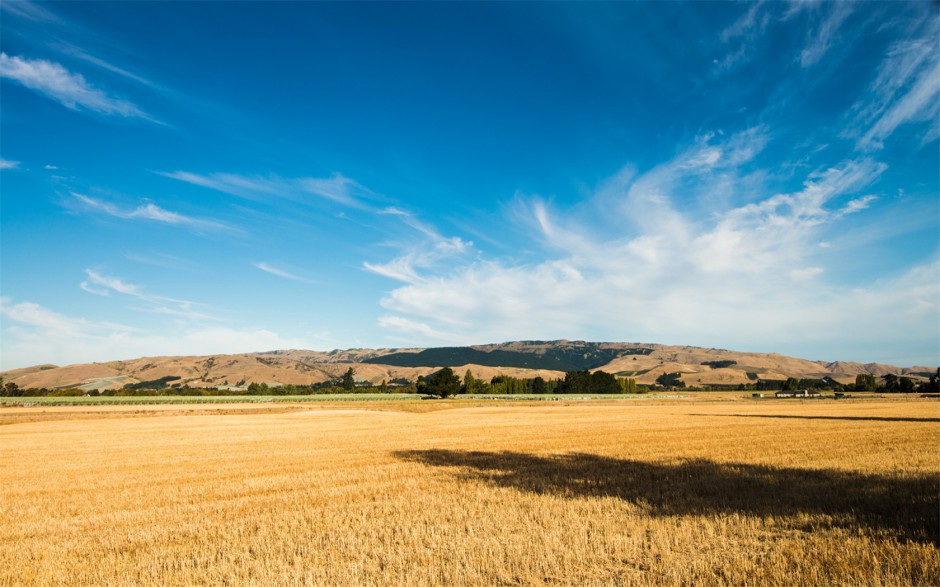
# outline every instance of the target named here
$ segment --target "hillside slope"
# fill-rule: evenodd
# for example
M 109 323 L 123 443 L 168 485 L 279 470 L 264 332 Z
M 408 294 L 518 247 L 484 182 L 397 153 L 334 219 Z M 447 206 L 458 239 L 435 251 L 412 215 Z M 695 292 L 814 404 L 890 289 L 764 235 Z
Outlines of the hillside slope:
M 43 365 L 3 372 L 3 378 L 23 388 L 49 388 L 118 389 L 128 384 L 166 381 L 168 385 L 198 387 L 241 387 L 251 383 L 307 385 L 335 380 L 351 367 L 355 370 L 357 380 L 378 384 L 384 380 L 414 381 L 447 365 L 462 376 L 469 369 L 477 378 L 488 379 L 498 376 L 561 378 L 567 370 L 600 370 L 637 379 L 639 383 L 654 383 L 661 375 L 673 375 L 688 385 L 735 385 L 760 379 L 769 380 L 830 377 L 841 382 L 852 382 L 858 374 L 870 374 L 881 377 L 888 373 L 922 379 L 937 369 L 928 367 L 901 367 L 872 363 L 813 361 L 771 353 L 753 353 L 685 346 L 671 346 L 641 343 L 560 341 L 522 341 L 466 347 L 418 348 L 351 349 L 322 352 L 296 349 L 233 355 L 147 357 L 132 360 L 63 366 Z

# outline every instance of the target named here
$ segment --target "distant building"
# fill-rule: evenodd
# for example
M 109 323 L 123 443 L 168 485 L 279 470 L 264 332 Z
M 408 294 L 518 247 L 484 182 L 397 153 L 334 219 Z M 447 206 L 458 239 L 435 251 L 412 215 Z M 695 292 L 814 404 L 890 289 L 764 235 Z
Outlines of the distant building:
M 822 396 L 818 391 L 804 389 L 799 391 L 779 391 L 775 393 L 775 397 L 780 398 L 789 398 L 798 397 L 802 398 L 807 397 L 812 397 L 817 398 Z

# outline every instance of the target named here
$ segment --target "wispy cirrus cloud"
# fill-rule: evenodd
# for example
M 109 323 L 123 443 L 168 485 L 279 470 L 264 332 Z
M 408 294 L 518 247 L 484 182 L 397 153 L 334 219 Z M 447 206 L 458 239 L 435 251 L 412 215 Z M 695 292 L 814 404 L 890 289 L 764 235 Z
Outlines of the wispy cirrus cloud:
M 156 83 L 137 74 L 120 67 L 101 58 L 91 54 L 85 50 L 72 44 L 60 43 L 56 45 L 59 50 L 66 54 L 96 66 L 106 71 L 156 90 L 167 91 Z
M 767 9 L 768 3 L 762 0 L 758 0 L 750 4 L 748 10 L 719 34 L 719 40 L 725 45 L 737 44 L 737 48 L 720 59 L 713 60 L 719 71 L 727 71 L 750 60 L 753 56 L 754 51 L 753 47 L 772 21 L 772 15 Z
M 940 114 L 940 53 L 936 40 L 940 34 L 940 23 L 935 18 L 924 27 L 920 36 L 893 44 L 888 51 L 869 90 L 853 107 L 855 116 L 851 126 L 844 134 L 857 138 L 856 147 L 867 150 L 883 149 L 883 141 L 902 125 L 919 122 L 928 125 L 923 137 L 925 141 L 937 139 L 939 131 L 937 119 Z
M 159 175 L 247 199 L 255 200 L 271 197 L 282 198 L 298 202 L 305 202 L 312 196 L 353 208 L 370 208 L 369 201 L 376 198 L 376 194 L 352 179 L 338 173 L 326 178 L 303 177 L 299 178 L 283 178 L 275 175 L 263 176 L 253 176 L 225 173 L 200 174 L 183 171 L 159 172 Z
M 854 10 L 854 3 L 847 1 L 840 2 L 828 2 L 817 5 L 819 9 L 828 10 L 828 14 L 823 15 L 817 25 L 810 29 L 807 42 L 800 54 L 800 62 L 802 67 L 807 68 L 818 63 L 834 44 L 841 26 Z M 813 6 L 807 2 L 800 2 L 804 6 Z
M 224 222 L 193 217 L 164 209 L 151 202 L 148 202 L 130 210 L 123 209 L 113 204 L 75 192 L 70 192 L 75 202 L 79 204 L 85 209 L 122 219 L 135 220 L 146 220 L 184 227 L 199 231 L 241 232 L 238 229 Z
M 440 263 L 457 258 L 465 257 L 473 248 L 473 243 L 457 237 L 443 237 L 434 229 L 413 219 L 408 224 L 425 236 L 419 242 L 408 246 L 406 253 L 386 263 L 363 263 L 363 267 L 370 272 L 407 283 L 418 283 L 424 280 L 420 270 L 433 268 Z
M 46 60 L 23 58 L 19 56 L 10 56 L 5 53 L 0 53 L 0 78 L 8 79 L 60 103 L 67 108 L 78 111 L 85 110 L 105 115 L 144 119 L 156 123 L 160 123 L 144 112 L 134 104 L 126 100 L 114 97 L 88 83 L 82 75 L 70 72 L 60 64 Z
M 48 23 L 62 23 L 61 19 L 50 11 L 37 3 L 27 0 L 10 0 L 0 3 L 0 10 L 16 16 L 37 22 Z
M 19 161 L 14 161 L 5 159 L 0 156 L 0 170 L 4 170 L 15 169 L 19 167 L 20 163 Z
M 409 341 L 408 335 L 417 335 L 423 339 L 427 339 L 445 342 L 452 344 L 469 345 L 478 342 L 470 336 L 455 335 L 445 332 L 439 331 L 423 323 L 412 320 L 399 316 L 381 316 L 378 322 L 380 327 L 399 333 L 403 333 L 407 336 L 405 338 L 392 336 L 393 340 Z
M 190 271 L 196 268 L 197 264 L 192 260 L 153 251 L 146 253 L 142 253 L 126 251 L 124 257 L 135 262 L 158 267 L 179 270 Z
M 109 296 L 112 292 L 133 298 L 145 303 L 146 305 L 137 309 L 147 312 L 167 315 L 189 321 L 213 321 L 217 318 L 198 309 L 205 306 L 196 302 L 168 297 L 149 293 L 141 286 L 129 283 L 119 278 L 106 275 L 97 270 L 91 269 L 85 269 L 86 279 L 79 284 L 80 288 L 86 292 L 101 296 Z
M 853 2 L 822 2 L 811 0 L 797 0 L 786 3 L 759 1 L 750 3 L 748 10 L 722 31 L 718 37 L 722 44 L 733 49 L 722 57 L 713 60 L 718 72 L 726 72 L 752 60 L 766 41 L 765 34 L 776 25 L 797 17 L 805 19 L 807 34 L 805 43 L 796 59 L 804 69 L 814 66 L 838 43 L 840 32 L 846 20 L 853 14 L 855 7 Z
M 299 275 L 294 272 L 273 266 L 265 262 L 252 263 L 253 266 L 262 271 L 269 274 L 286 279 L 300 282 L 311 283 L 314 281 L 313 280 Z

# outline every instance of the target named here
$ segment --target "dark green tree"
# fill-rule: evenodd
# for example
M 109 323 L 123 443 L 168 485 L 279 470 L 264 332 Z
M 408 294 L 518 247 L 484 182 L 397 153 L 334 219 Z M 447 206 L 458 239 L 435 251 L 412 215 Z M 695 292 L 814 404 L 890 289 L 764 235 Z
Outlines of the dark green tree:
M 938 368 L 936 374 L 932 374 L 929 378 L 929 381 L 921 384 L 918 389 L 924 393 L 940 393 L 940 368 Z
M 872 392 L 876 390 L 876 382 L 874 376 L 870 374 L 859 374 L 856 378 L 855 391 L 870 391 Z
M 463 387 L 463 393 L 471 394 L 476 393 L 476 380 L 473 375 L 470 369 L 468 369 L 465 374 L 464 378 Z
M 458 393 L 460 389 L 460 380 L 450 367 L 446 367 L 427 378 L 424 392 L 432 395 L 436 395 L 442 398 L 446 398 L 451 395 Z
M 915 387 L 914 380 L 908 377 L 901 377 L 899 381 L 899 391 L 902 393 L 912 393 L 915 391 Z
M 637 393 L 636 379 L 632 378 L 619 378 L 618 381 L 621 387 L 621 392 L 629 394 L 633 394 Z
M 547 386 L 545 381 L 542 377 L 538 376 L 532 379 L 531 387 L 532 393 L 537 394 L 543 394 L 547 393 Z
M 341 378 L 341 385 L 344 390 L 349 391 L 353 390 L 355 387 L 355 381 L 354 376 L 355 372 L 353 368 L 350 366 Z
M 579 371 L 567 371 L 562 385 L 563 389 L 563 393 L 576 394 L 580 394 L 589 393 L 591 380 L 591 375 L 589 371 L 585 370 Z
M 784 384 L 783 389 L 785 391 L 798 391 L 800 382 L 796 378 L 788 377 Z
M 615 394 L 621 392 L 621 387 L 615 376 L 606 372 L 598 370 L 591 374 L 590 387 L 590 393 L 599 394 Z
M 0 391 L 2 391 L 2 395 L 8 397 L 19 397 L 22 393 L 18 386 L 15 382 L 9 381 L 11 382 L 7 382 L 0 387 Z
M 266 383 L 262 382 L 263 383 L 252 382 L 248 387 L 246 394 L 249 395 L 269 395 L 269 387 Z
M 900 389 L 899 380 L 898 376 L 890 373 L 883 376 L 884 384 L 884 388 L 886 392 L 892 392 L 890 393 L 898 392 Z
M 388 387 L 386 381 L 383 379 L 380 386 L 379 391 L 381 393 L 388 393 Z

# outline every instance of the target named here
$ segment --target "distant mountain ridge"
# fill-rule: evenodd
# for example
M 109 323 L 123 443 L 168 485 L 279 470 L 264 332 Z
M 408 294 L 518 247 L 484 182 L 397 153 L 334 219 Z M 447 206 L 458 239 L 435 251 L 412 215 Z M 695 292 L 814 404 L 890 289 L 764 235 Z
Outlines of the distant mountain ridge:
M 499 345 L 486 345 L 466 347 L 446 347 L 425 349 L 417 352 L 399 352 L 365 359 L 361 362 L 407 367 L 432 366 L 452 367 L 468 364 L 497 367 L 511 367 L 568 371 L 599 368 L 624 355 L 649 355 L 654 349 L 641 347 L 623 348 L 612 347 L 609 343 L 583 343 L 577 346 L 554 340 L 554 346 L 542 347 L 553 343 L 538 341 L 532 341 L 525 343 L 508 343 L 508 345 L 530 344 L 532 350 L 508 350 Z
M 124 386 L 164 380 L 192 387 L 241 387 L 251 383 L 307 385 L 335 380 L 351 366 L 355 371 L 357 379 L 377 384 L 382 381 L 403 380 L 412 381 L 444 367 L 452 367 L 461 374 L 469 370 L 478 378 L 489 379 L 496 375 L 551 378 L 564 376 L 566 370 L 602 370 L 649 384 L 664 376 L 688 385 L 737 385 L 762 380 L 828 377 L 843 383 L 853 382 L 858 374 L 870 374 L 880 378 L 889 373 L 923 380 L 936 371 L 935 367 L 918 366 L 905 368 L 875 363 L 813 361 L 771 353 L 754 353 L 695 347 L 640 343 L 555 340 L 551 341 L 521 341 L 460 347 L 353 349 L 339 349 L 326 352 L 293 349 L 230 355 L 149 357 L 130 360 L 64 366 L 42 365 L 0 373 L 7 382 L 15 382 L 19 387 L 103 389 L 117 389 Z

